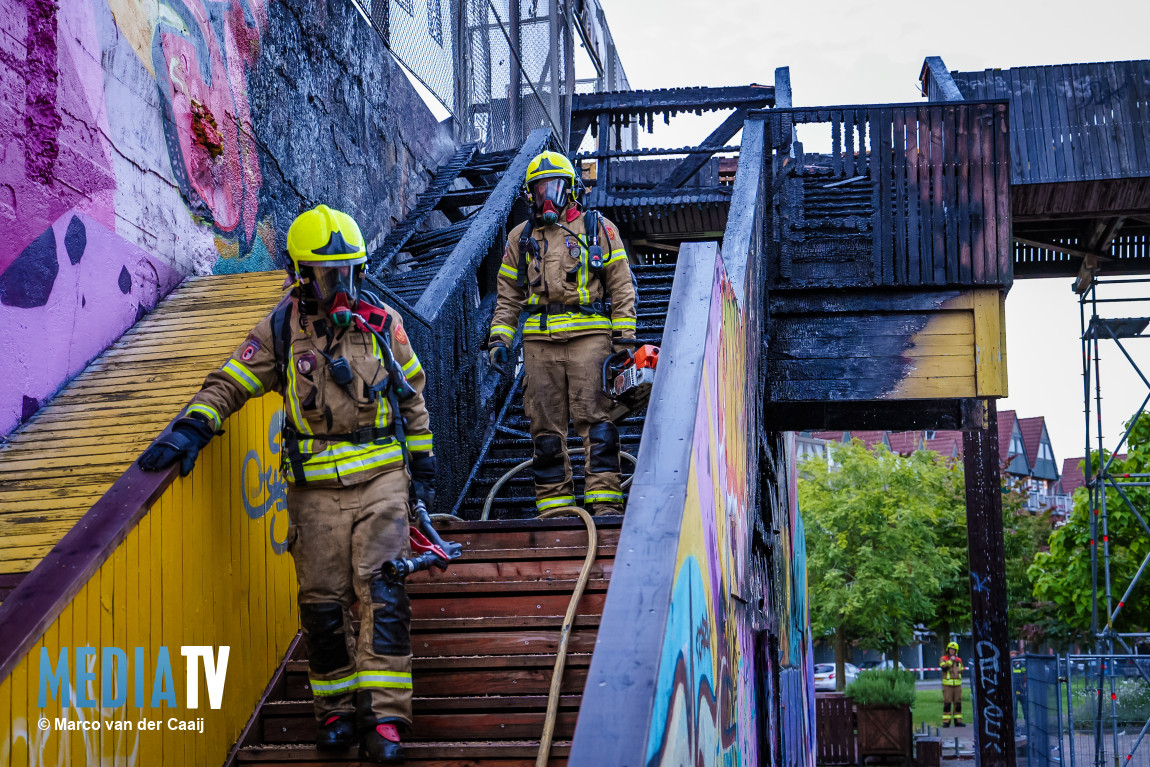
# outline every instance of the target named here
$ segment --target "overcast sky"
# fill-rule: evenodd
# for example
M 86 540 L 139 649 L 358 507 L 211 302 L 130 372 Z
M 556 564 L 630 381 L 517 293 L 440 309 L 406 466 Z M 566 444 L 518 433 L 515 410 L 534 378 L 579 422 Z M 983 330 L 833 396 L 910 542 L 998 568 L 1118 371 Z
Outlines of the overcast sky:
M 973 0 L 959 3 L 903 2 L 763 2 L 759 0 L 601 0 L 632 88 L 773 83 L 775 66 L 790 66 L 795 105 L 811 105 L 919 101 L 917 76 L 926 55 L 940 55 L 951 70 L 1150 58 L 1150 1 L 1032 2 Z M 1017 410 L 1022 417 L 1046 415 L 1057 460 L 1082 455 L 1084 435 L 1078 305 L 1068 279 L 1017 281 L 1007 299 L 1007 336 L 1010 395 L 998 408 Z M 1147 391 L 1116 349 L 1103 357 L 1103 417 L 1109 445 L 1117 440 L 1119 424 L 1131 416 Z M 1131 351 L 1150 377 L 1150 339 L 1131 343 Z M 1150 316 L 1149 303 L 1114 309 L 1111 316 Z M 716 124 L 713 116 L 697 127 L 699 140 Z
M 918 76 L 925 56 L 940 55 L 951 71 L 1150 58 L 1150 0 L 1113 0 L 1022 2 L 1015 0 L 967 0 L 961 3 L 897 2 L 893 0 L 777 2 L 755 0 L 601 0 L 632 88 L 654 88 L 699 85 L 773 84 L 775 67 L 790 67 L 794 103 L 799 106 L 919 101 Z M 1045 415 L 1058 464 L 1065 458 L 1084 455 L 1084 424 L 1078 303 L 1069 279 L 1019 280 L 1007 298 L 1007 338 L 1010 397 L 999 402 L 999 410 L 1014 409 L 1023 417 Z M 1118 350 L 1110 345 L 1103 352 L 1103 425 L 1108 450 L 1115 446 L 1124 422 L 1130 419 L 1148 391 Z M 697 143 L 717 125 L 716 115 L 683 116 L 639 141 L 645 146 L 683 146 Z M 1150 378 L 1150 339 L 1129 342 L 1128 349 Z M 1150 316 L 1150 302 L 1110 307 L 1109 316 Z M 578 77 L 587 77 L 588 58 L 577 56 Z M 440 120 L 447 112 L 420 88 Z M 1106 297 L 1135 294 L 1111 288 Z

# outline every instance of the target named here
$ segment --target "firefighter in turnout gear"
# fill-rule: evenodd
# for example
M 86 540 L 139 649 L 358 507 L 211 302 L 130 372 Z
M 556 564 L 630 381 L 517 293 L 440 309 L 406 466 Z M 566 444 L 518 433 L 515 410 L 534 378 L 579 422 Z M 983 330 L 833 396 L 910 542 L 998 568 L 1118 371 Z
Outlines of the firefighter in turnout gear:
M 635 291 L 627 254 L 616 226 L 593 211 L 580 212 L 574 196 L 575 169 L 563 154 L 547 151 L 533 159 L 526 172 L 525 188 L 531 203 L 531 219 L 510 232 L 498 277 L 498 297 L 487 349 L 493 365 L 504 365 L 523 310 L 529 313 L 523 330 L 525 377 L 524 401 L 534 447 L 533 465 L 538 512 L 575 504 L 573 479 L 566 444 L 569 420 L 583 440 L 586 458 L 584 503 L 595 514 L 622 514 L 623 500 L 620 478 L 619 431 L 609 417 L 612 402 L 602 389 L 602 364 L 614 349 L 633 347 L 636 333 Z
M 284 396 L 282 469 L 288 482 L 289 546 L 298 575 L 300 612 L 318 723 L 317 748 L 332 750 L 350 748 L 361 735 L 360 756 L 374 762 L 402 761 L 400 730 L 410 726 L 412 713 L 410 604 L 402 582 L 380 576 L 382 563 L 409 554 L 409 495 L 432 507 L 435 467 L 428 413 L 422 393 L 426 378 L 397 313 L 360 287 L 366 256 L 361 230 L 350 216 L 321 205 L 296 217 L 286 239 L 296 281 L 290 291 L 219 370 L 208 375 L 202 388 L 170 431 L 140 457 L 142 468 L 156 471 L 181 460 L 182 474 L 188 474 L 200 449 L 247 400 L 273 390 Z M 353 634 L 351 606 L 358 601 L 361 625 L 358 637 Z
M 963 726 L 962 711 L 962 682 L 961 675 L 964 669 L 962 660 L 958 654 L 959 645 L 952 641 L 947 645 L 947 649 L 940 661 L 942 677 L 943 705 L 943 727 L 950 727 L 952 723 L 952 709 L 953 713 L 953 723 L 957 726 Z

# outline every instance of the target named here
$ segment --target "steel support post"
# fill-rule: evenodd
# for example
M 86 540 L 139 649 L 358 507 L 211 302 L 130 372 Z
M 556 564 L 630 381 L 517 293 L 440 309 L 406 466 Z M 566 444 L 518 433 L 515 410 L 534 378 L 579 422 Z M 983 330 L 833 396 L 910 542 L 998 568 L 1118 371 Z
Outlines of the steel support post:
M 969 665 L 974 704 L 975 756 L 978 767 L 1015 767 L 1015 730 L 1011 667 L 1009 660 L 1005 566 L 997 418 L 995 400 L 987 400 L 984 427 L 964 432 L 964 456 L 968 541 L 971 588 L 973 657 Z
M 523 140 L 523 120 L 520 91 L 523 75 L 518 64 L 521 59 L 521 48 L 520 19 L 521 13 L 520 0 L 509 0 L 508 7 L 509 11 L 508 32 L 511 42 L 511 60 L 509 61 L 510 77 L 508 97 L 509 97 L 510 147 L 514 148 L 519 146 Z

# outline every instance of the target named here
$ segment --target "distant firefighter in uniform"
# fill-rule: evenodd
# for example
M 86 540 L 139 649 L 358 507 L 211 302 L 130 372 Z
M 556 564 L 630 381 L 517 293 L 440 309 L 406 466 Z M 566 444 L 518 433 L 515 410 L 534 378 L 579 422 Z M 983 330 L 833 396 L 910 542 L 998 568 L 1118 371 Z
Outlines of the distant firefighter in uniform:
M 190 472 L 198 453 L 227 419 L 249 399 L 273 390 L 284 395 L 283 470 L 288 482 L 289 544 L 298 575 L 300 612 L 318 723 L 317 749 L 350 749 L 357 736 L 357 695 L 361 757 L 374 762 L 402 761 L 400 730 L 410 726 L 412 713 L 410 604 L 402 582 L 381 578 L 381 564 L 409 553 L 409 494 L 431 507 L 436 464 L 423 392 L 425 376 L 398 314 L 361 288 L 366 253 L 360 229 L 350 216 L 322 205 L 297 216 L 287 234 L 287 248 L 296 282 L 285 298 L 253 331 L 221 369 L 208 375 L 202 388 L 169 432 L 140 456 L 141 467 L 157 471 L 180 460 L 182 475 Z M 361 624 L 358 641 L 353 632 L 350 607 L 358 601 Z
M 612 403 L 602 389 L 602 363 L 617 348 L 633 348 L 636 334 L 635 291 L 627 255 L 615 224 L 593 211 L 580 212 L 574 195 L 575 169 L 561 153 L 546 151 L 531 160 L 524 183 L 531 203 L 531 218 L 510 233 L 498 277 L 498 298 L 489 338 L 488 353 L 493 364 L 504 365 L 508 360 L 508 348 L 517 330 L 521 310 L 530 314 L 524 326 L 525 404 L 534 448 L 533 463 L 537 509 L 541 512 L 575 503 L 573 480 L 566 443 L 569 420 L 584 443 L 586 460 L 584 504 L 595 514 L 622 514 L 623 500 L 620 477 L 619 432 L 608 416 Z
M 942 677 L 943 705 L 943 727 L 950 727 L 952 722 L 951 713 L 953 709 L 953 723 L 957 726 L 963 726 L 962 711 L 962 682 L 961 675 L 964 669 L 962 660 L 958 654 L 959 647 L 957 643 L 952 641 L 947 645 L 947 649 L 940 661 Z

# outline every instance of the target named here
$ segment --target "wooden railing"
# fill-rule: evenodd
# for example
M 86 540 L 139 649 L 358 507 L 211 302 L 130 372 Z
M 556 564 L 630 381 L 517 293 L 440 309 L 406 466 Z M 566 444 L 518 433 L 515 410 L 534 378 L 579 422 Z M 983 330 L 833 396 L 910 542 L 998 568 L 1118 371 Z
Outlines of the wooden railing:
M 816 696 L 816 723 L 817 765 L 858 765 L 855 710 L 853 702 L 841 693 L 821 693 Z
M 1009 183 L 1010 162 L 1005 101 L 777 109 L 752 113 L 765 119 L 774 172 L 769 180 L 772 199 L 768 212 L 768 278 L 772 287 L 1010 285 L 1012 278 Z M 830 128 L 831 147 L 828 154 L 805 153 L 801 141 L 792 141 L 793 127 L 820 123 Z
M 272 395 L 254 401 L 225 423 L 226 433 L 208 444 L 189 477 L 178 478 L 177 466 L 160 473 L 144 473 L 134 463 L 0 606 L 0 764 L 21 767 L 46 764 L 220 765 L 251 714 L 270 677 L 298 629 L 294 568 L 285 552 L 288 529 L 283 489 L 278 472 L 280 397 Z M 197 707 L 191 709 L 183 646 L 209 646 L 216 662 L 224 645 L 229 648 L 221 708 L 211 708 L 200 662 Z M 128 673 L 103 687 L 111 675 L 103 648 L 123 650 Z M 156 681 L 165 652 L 170 672 L 166 680 Z M 62 668 L 64 673 L 54 692 L 45 683 Z M 150 722 L 155 729 L 140 729 L 140 721 Z M 64 719 L 78 728 L 60 729 Z

